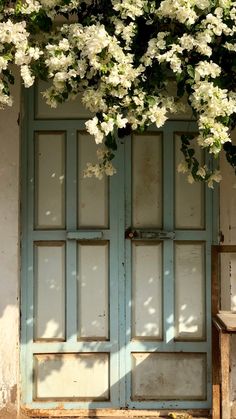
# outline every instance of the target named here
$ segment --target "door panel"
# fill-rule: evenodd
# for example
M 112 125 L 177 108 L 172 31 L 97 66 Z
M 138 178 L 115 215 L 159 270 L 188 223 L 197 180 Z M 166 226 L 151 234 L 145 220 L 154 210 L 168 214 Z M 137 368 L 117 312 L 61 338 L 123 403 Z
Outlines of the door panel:
M 35 374 L 36 378 L 34 391 L 36 400 L 44 399 L 47 400 L 66 400 L 70 399 L 85 400 L 109 400 L 109 354 L 102 353 L 88 354 L 81 354 L 65 354 L 35 355 Z
M 205 336 L 205 287 L 206 283 L 205 278 L 205 247 L 204 243 L 188 242 L 189 243 L 177 242 L 175 244 L 175 340 L 203 340 Z
M 52 243 L 43 242 L 35 243 L 35 324 L 35 340 L 65 340 L 65 243 L 60 243 L 56 242 Z
M 65 133 L 57 132 L 49 132 L 47 133 L 39 132 L 35 134 L 35 219 L 35 228 L 42 229 L 65 228 Z
M 192 354 L 170 353 L 132 353 L 133 361 L 132 384 L 132 400 L 184 400 L 206 400 L 206 382 L 205 378 L 206 362 L 205 354 Z
M 108 177 L 99 180 L 94 177 L 90 178 L 85 178 L 83 174 L 86 167 L 87 163 L 96 163 L 97 159 L 97 146 L 93 138 L 89 135 L 83 132 L 79 132 L 78 135 L 78 224 L 79 228 L 89 228 L 93 227 L 98 228 L 108 228 L 109 221 L 108 194 Z M 96 203 L 96 212 L 94 209 L 94 203 Z
M 187 178 L 177 171 L 178 164 L 183 160 L 183 155 L 180 149 L 181 145 L 181 134 L 175 132 L 174 136 L 175 148 L 175 227 L 178 229 L 204 229 L 205 225 L 205 196 L 204 183 L 200 182 L 188 183 Z M 197 147 L 195 147 L 195 153 L 196 157 L 202 166 L 204 165 L 204 152 Z M 192 139 L 192 146 L 196 145 Z
M 130 408 L 137 409 L 209 408 L 211 403 L 210 314 L 210 249 L 212 237 L 212 193 L 201 185 L 190 185 L 175 170 L 180 158 L 177 145 L 180 140 L 180 132 L 195 132 L 195 125 L 188 122 L 168 122 L 162 130 L 154 129 L 145 134 L 136 134 L 119 142 L 115 164 L 118 173 L 110 179 L 83 178 L 83 172 L 87 162 L 96 162 L 96 146 L 92 138 L 85 131 L 85 119 L 72 120 L 64 119 L 46 119 L 42 103 L 38 101 L 37 118 L 30 114 L 24 148 L 24 197 L 22 297 L 22 368 L 23 374 L 22 401 L 35 409 L 56 408 L 62 400 L 64 409 Z M 33 110 L 32 93 L 28 97 L 28 108 Z
M 78 317 L 79 339 L 86 339 L 95 341 L 100 339 L 107 340 L 109 337 L 109 288 L 108 284 L 109 270 L 108 264 L 109 260 L 108 243 L 90 244 L 80 242 L 78 245 Z
M 157 133 L 151 135 L 133 135 L 132 140 L 132 205 L 132 213 L 133 227 L 152 227 L 161 228 L 162 224 L 162 136 Z
M 132 281 L 132 339 L 162 339 L 162 283 L 163 279 L 162 270 L 162 243 L 149 243 L 140 241 L 132 243 L 132 258 L 133 262 Z

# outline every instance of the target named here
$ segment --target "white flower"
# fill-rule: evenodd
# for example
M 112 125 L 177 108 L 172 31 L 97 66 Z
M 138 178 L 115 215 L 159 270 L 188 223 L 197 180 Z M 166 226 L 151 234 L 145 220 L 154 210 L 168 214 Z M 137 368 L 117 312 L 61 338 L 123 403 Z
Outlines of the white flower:
M 104 168 L 101 166 L 103 165 L 97 164 L 87 163 L 87 168 L 84 170 L 83 175 L 85 177 L 90 177 L 88 178 L 95 177 L 100 180 L 103 178 L 104 172 Z
M 104 134 L 98 127 L 98 118 L 95 116 L 94 118 L 90 120 L 85 123 L 87 131 L 92 135 L 95 137 L 95 142 L 98 144 L 103 142 Z
M 70 45 L 68 39 L 66 38 L 62 38 L 64 39 L 60 40 L 59 45 L 59 49 L 62 51 L 68 51 L 70 49 Z
M 112 176 L 116 173 L 116 169 L 115 168 L 110 161 L 108 162 L 106 162 L 104 169 L 106 175 L 108 176 Z
M 192 50 L 193 49 L 195 45 L 195 41 L 194 37 L 190 35 L 184 34 L 180 39 L 180 44 L 182 48 L 188 51 Z
M 214 171 L 212 175 L 210 177 L 207 182 L 208 187 L 213 189 L 214 188 L 213 183 L 214 181 L 218 183 L 222 180 L 222 177 L 219 170 L 215 170 L 217 171 Z
M 196 20 L 198 16 L 197 15 L 194 9 L 196 5 L 197 1 L 181 0 L 163 0 L 161 3 L 159 8 L 157 12 L 159 16 L 168 17 L 172 19 L 175 19 L 182 23 L 189 25 L 193 25 Z
M 236 50 L 236 43 L 233 43 L 227 42 L 222 46 L 225 46 L 223 47 L 227 49 L 227 50 L 235 52 Z
M 0 56 L 0 71 L 4 70 L 6 69 L 8 65 L 8 61 L 3 57 Z
M 25 14 L 38 13 L 41 8 L 41 7 L 40 3 L 36 0 L 25 0 L 25 1 L 21 8 L 21 12 Z
M 92 88 L 88 88 L 83 92 L 82 101 L 82 102 L 86 107 L 88 109 L 92 112 L 96 112 L 100 111 L 106 112 L 107 108 L 107 107 L 104 96 L 105 92 L 102 88 L 96 90 Z
M 32 75 L 31 71 L 29 67 L 30 66 L 24 65 L 22 66 L 21 67 L 21 71 L 20 69 L 22 79 L 23 79 L 25 87 L 27 87 L 27 88 L 32 86 L 34 82 L 35 77 L 33 76 Z
M 219 76 L 221 72 L 221 68 L 216 64 L 211 61 L 210 62 L 202 61 L 201 61 L 196 65 L 195 70 L 195 81 L 198 82 L 201 78 L 212 77 L 210 78 L 215 78 Z
M 112 119 L 108 119 L 108 121 L 103 121 L 101 124 L 102 131 L 104 132 L 105 136 L 106 136 L 111 132 L 113 131 L 114 127 L 114 120 Z
M 17 47 L 28 42 L 28 35 L 29 35 L 26 30 L 26 25 L 25 21 L 24 21 L 17 23 L 13 23 L 10 19 L 5 22 L 1 22 L 0 25 L 0 39 L 2 44 L 6 43 L 7 44 L 13 44 Z
M 188 170 L 188 165 L 186 161 L 182 161 L 182 162 L 178 164 L 177 169 L 178 172 L 181 173 L 187 173 L 189 169 Z
M 115 174 L 116 172 L 116 170 L 110 161 L 107 161 L 104 165 L 102 164 L 97 164 L 87 163 L 87 167 L 84 171 L 83 173 L 84 177 L 90 177 L 88 178 L 95 177 L 100 180 L 103 178 L 104 174 L 108 176 L 111 176 Z
M 206 175 L 206 169 L 203 167 L 199 167 L 199 168 L 196 173 L 196 175 L 197 175 L 204 179 Z
M 6 106 L 12 106 L 13 101 L 11 96 L 6 94 L 4 90 L 4 85 L 2 81 L 0 79 L 0 109 L 2 109 Z
M 85 27 L 83 36 L 82 37 L 83 43 L 84 43 L 82 52 L 82 56 L 86 56 L 92 61 L 93 61 L 93 57 L 98 54 L 105 48 L 109 45 L 110 38 L 104 26 L 99 24 L 95 25 L 93 25 Z
M 189 173 L 187 177 L 187 179 L 188 183 L 193 184 L 195 181 L 191 173 Z
M 142 15 L 143 13 L 143 8 L 148 4 L 148 0 L 122 0 L 124 1 L 116 0 L 112 0 L 112 2 L 114 10 L 118 11 L 121 13 L 121 17 L 124 19 L 128 17 L 129 17 L 134 20 L 135 20 L 135 18 Z
M 167 119 L 167 112 L 166 108 L 157 104 L 156 104 L 149 108 L 149 112 L 147 114 L 151 122 L 156 124 L 157 128 L 159 128 L 162 126 L 163 126 Z
M 123 118 L 121 114 L 118 114 L 116 117 L 116 124 L 118 128 L 124 128 L 128 122 L 128 119 L 127 118 Z

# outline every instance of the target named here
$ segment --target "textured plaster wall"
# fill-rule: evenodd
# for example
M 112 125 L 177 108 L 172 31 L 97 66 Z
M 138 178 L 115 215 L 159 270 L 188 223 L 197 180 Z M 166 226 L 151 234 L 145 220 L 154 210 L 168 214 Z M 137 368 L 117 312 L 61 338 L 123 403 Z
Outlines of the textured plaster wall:
M 20 107 L 19 102 L 19 96 L 20 89 L 18 83 L 18 87 L 14 89 L 14 107 L 4 110 L 0 110 L 0 418 L 14 418 L 17 405 L 18 394 L 19 360 L 19 137 L 19 129 L 17 121 Z
M 19 398 L 19 273 L 20 269 L 19 258 L 19 166 L 20 133 L 17 121 L 20 107 L 20 89 L 19 84 L 14 90 L 14 107 L 0 111 L 0 419 L 13 419 L 17 416 L 16 412 Z M 233 172 L 222 158 L 221 169 L 223 173 L 223 180 L 220 187 L 220 227 L 224 237 L 224 244 L 236 244 L 236 178 Z M 236 278 L 228 275 L 222 277 L 222 308 L 227 309 L 232 308 L 236 310 Z M 232 416 L 236 419 L 236 339 L 233 338 L 231 356 Z
M 223 244 L 227 245 L 231 244 L 236 246 L 236 177 L 234 172 L 226 162 L 225 158 L 222 158 L 221 163 L 221 169 L 223 177 L 220 187 L 220 228 L 224 237 Z M 225 310 L 232 310 L 236 311 L 236 277 L 235 273 L 236 259 L 236 255 L 231 255 L 222 262 L 221 281 L 221 308 Z M 236 336 L 231 336 L 231 389 L 232 411 L 232 418 L 236 418 Z M 233 141 L 236 145 L 236 130 L 233 135 Z

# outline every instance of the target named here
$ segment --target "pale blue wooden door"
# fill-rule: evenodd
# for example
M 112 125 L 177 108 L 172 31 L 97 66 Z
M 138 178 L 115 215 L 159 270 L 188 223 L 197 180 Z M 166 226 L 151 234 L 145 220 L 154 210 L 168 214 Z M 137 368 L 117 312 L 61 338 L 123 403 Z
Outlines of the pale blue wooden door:
M 74 106 L 66 105 L 58 110 L 47 110 L 38 95 L 27 95 L 22 154 L 23 158 L 22 307 L 22 403 L 30 408 L 41 409 L 55 409 L 61 406 L 65 409 L 131 408 L 135 409 L 186 408 L 210 408 L 210 249 L 212 238 L 212 195 L 203 185 L 190 185 L 175 171 L 179 158 L 178 146 L 181 132 L 194 132 L 195 126 L 185 122 L 169 122 L 162 131 L 152 130 L 144 135 L 135 135 L 119 142 L 115 163 L 118 173 L 109 180 L 83 179 L 83 170 L 88 162 L 96 158 L 96 148 L 93 140 L 84 130 L 87 115 L 78 104 Z
M 181 158 L 180 147 L 180 138 L 183 133 L 194 133 L 195 128 L 194 123 L 176 121 L 167 123 L 162 130 L 150 130 L 144 135 L 134 134 L 125 144 L 126 172 L 126 280 L 124 292 L 126 297 L 125 356 L 124 374 L 126 374 L 126 405 L 130 408 L 140 409 L 209 408 L 211 404 L 211 356 L 210 265 L 212 234 L 212 192 L 202 184 L 190 185 L 182 175 L 178 174 L 176 169 Z M 204 155 L 200 153 L 198 158 L 204 163 Z
M 88 161 L 96 160 L 96 146 L 93 139 L 85 132 L 84 115 L 79 114 L 76 120 L 68 118 L 74 107 L 64 108 L 61 115 L 60 110 L 50 113 L 32 92 L 27 96 L 25 128 L 23 146 L 23 227 L 22 250 L 23 261 L 22 280 L 22 402 L 30 408 L 41 409 L 56 409 L 62 402 L 64 409 L 86 409 L 119 407 L 119 329 L 118 308 L 119 260 L 118 256 L 119 238 L 119 176 L 111 180 L 84 179 L 83 172 Z

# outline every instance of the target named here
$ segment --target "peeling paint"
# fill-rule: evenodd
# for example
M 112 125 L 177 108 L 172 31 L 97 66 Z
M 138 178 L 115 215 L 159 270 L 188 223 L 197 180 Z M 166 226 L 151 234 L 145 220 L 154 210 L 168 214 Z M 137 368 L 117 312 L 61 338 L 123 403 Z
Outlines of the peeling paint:
M 15 385 L 11 388 L 10 393 L 10 399 L 11 403 L 15 404 L 15 403 L 17 399 L 17 385 Z
M 18 216 L 17 212 L 18 194 L 17 184 L 19 179 L 18 168 L 18 158 L 17 153 L 14 149 L 18 143 L 18 131 L 14 133 L 14 142 L 11 134 L 15 124 L 6 124 L 9 120 L 13 121 L 10 111 L 6 110 L 2 119 L 0 139 L 3 146 L 1 161 L 2 167 L 0 168 L 1 180 L 0 186 L 1 194 L 0 224 L 1 234 L 3 238 L 0 248 L 1 275 L 4 279 L 0 288 L 1 299 L 0 304 L 0 339 L 1 343 L 0 352 L 0 419 L 24 419 L 28 417 L 67 417 L 68 412 L 64 411 L 62 406 L 55 411 L 49 410 L 36 411 L 28 409 L 26 417 L 24 411 L 17 415 L 16 407 L 17 395 L 17 377 L 18 361 L 17 350 L 18 328 L 17 317 L 19 313 L 17 290 L 18 284 L 18 255 L 17 240 Z M 225 238 L 225 244 L 235 243 L 236 237 L 236 212 L 235 177 L 227 176 L 228 170 L 225 166 L 222 171 L 226 183 L 222 183 L 221 212 L 221 226 L 222 234 Z M 107 410 L 105 411 L 78 411 L 72 412 L 74 417 L 88 416 L 95 417 L 128 417 L 159 417 L 169 412 L 153 412 L 123 411 Z M 232 401 L 236 399 L 236 337 L 232 337 L 232 358 L 231 369 L 232 391 L 231 395 Z M 229 277 L 232 297 L 236 296 L 236 286 L 232 287 L 233 278 Z M 236 400 L 232 404 L 232 418 L 236 418 Z M 193 413 L 206 417 L 209 412 L 199 411 Z M 146 175 L 150 178 L 150 168 L 147 167 Z M 6 128 L 9 134 L 6 135 Z M 6 143 L 6 138 L 10 139 Z M 9 327 L 10 323 L 14 327 Z
M 19 128 L 16 121 L 18 116 L 20 100 L 20 82 L 13 87 L 15 100 L 13 107 L 8 109 L 1 114 L 0 123 L 0 146 L 1 150 L 0 157 L 0 233 L 1 237 L 0 248 L 0 265 L 1 269 L 0 294 L 0 419 L 13 419 L 17 418 L 17 387 L 19 360 L 18 346 L 19 338 L 19 302 L 18 297 L 19 281 L 19 145 Z
M 7 404 L 4 408 L 0 410 L 0 418 L 3 419 L 21 419 L 17 413 L 16 407 L 11 404 Z
M 7 390 L 6 388 L 2 386 L 1 388 L 0 386 L 0 401 L 1 405 L 5 405 L 7 401 Z

